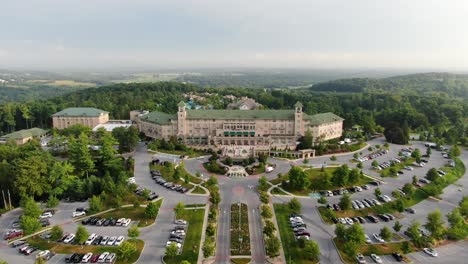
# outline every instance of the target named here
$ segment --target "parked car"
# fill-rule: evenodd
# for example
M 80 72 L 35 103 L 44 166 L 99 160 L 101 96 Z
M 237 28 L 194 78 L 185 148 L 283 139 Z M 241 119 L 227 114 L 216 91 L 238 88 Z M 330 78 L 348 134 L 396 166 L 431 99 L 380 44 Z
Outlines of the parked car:
M 111 253 L 107 256 L 106 261 L 108 263 L 112 263 L 114 262 L 116 258 L 116 254 L 115 253 Z
M 109 236 L 104 236 L 101 241 L 100 244 L 102 246 L 106 245 L 109 239 Z
M 110 237 L 106 244 L 109 246 L 115 245 L 114 244 L 117 238 L 115 236 L 111 236 L 113 237 Z
M 437 257 L 438 255 L 436 251 L 434 249 L 430 248 L 423 248 L 423 251 L 427 254 L 433 257 Z
M 131 219 L 129 218 L 125 220 L 122 224 L 122 226 L 126 227 L 131 223 Z
M 114 244 L 115 246 L 119 246 L 124 241 L 125 237 L 123 236 L 119 236 L 116 240 Z
M 374 260 L 375 263 L 382 263 L 382 259 L 377 255 L 375 254 L 371 254 L 370 256 L 372 260 Z
M 178 219 L 174 221 L 175 224 L 182 225 L 187 225 L 187 221 L 180 219 Z
M 88 253 L 84 255 L 82 259 L 82 263 L 86 263 L 90 262 L 91 259 L 93 255 L 92 253 Z
M 97 237 L 98 236 L 94 233 L 90 235 L 85 243 L 85 245 L 91 245 Z
M 51 212 L 45 212 L 38 217 L 41 219 L 49 218 L 53 216 Z
M 67 244 L 71 242 L 75 238 L 75 234 L 71 234 L 67 236 L 63 241 L 63 243 Z
M 415 214 L 415 210 L 412 208 L 407 208 L 404 210 L 412 214 Z
M 402 255 L 396 252 L 393 252 L 392 255 L 395 259 L 396 260 L 399 262 L 403 261 L 403 259 Z
M 356 259 L 359 264 L 365 264 L 366 262 L 364 256 L 360 253 L 359 252 L 356 256 Z
M 381 237 L 380 236 L 380 235 L 376 233 L 373 234 L 374 239 L 381 243 L 383 243 L 386 241 Z
M 366 233 L 365 236 L 365 242 L 369 244 L 373 243 L 372 242 L 370 238 Z
M 4 240 L 8 240 L 23 236 L 23 231 L 18 229 L 14 229 L 9 231 L 4 235 Z
M 86 212 L 84 211 L 80 211 L 78 212 L 76 211 L 72 213 L 72 217 L 78 217 L 86 215 Z
M 371 221 L 373 223 L 377 223 L 380 221 L 374 216 L 370 215 L 366 217 L 370 220 L 368 221 Z
M 105 252 L 103 253 L 99 256 L 98 261 L 100 263 L 104 263 L 106 260 L 109 254 L 109 252 Z

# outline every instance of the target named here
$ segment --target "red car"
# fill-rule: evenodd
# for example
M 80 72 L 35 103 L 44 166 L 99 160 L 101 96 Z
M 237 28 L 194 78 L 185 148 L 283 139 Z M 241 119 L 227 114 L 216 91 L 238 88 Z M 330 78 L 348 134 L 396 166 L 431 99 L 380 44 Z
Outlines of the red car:
M 413 184 L 417 187 L 422 187 L 422 184 L 418 182 L 417 182 Z
M 4 239 L 7 240 L 13 239 L 19 237 L 23 236 L 23 231 L 21 230 L 13 230 L 8 232 L 4 235 Z
M 90 260 L 91 263 L 96 263 L 98 260 L 100 255 L 98 254 L 96 254 L 92 256 Z

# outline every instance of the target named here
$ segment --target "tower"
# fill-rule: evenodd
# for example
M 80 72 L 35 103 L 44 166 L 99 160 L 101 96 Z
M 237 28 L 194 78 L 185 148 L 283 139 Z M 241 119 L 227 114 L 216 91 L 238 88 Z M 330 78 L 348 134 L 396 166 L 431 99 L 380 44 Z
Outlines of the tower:
M 294 123 L 294 134 L 297 136 L 303 136 L 303 128 L 302 130 L 303 124 L 303 116 L 302 107 L 303 107 L 302 103 L 298 102 L 295 104 Z
M 187 113 L 186 111 L 186 107 L 185 103 L 181 101 L 178 105 L 178 115 L 177 113 L 178 119 L 178 128 L 177 132 L 178 138 L 183 138 L 183 137 L 185 134 L 185 129 L 186 125 L 185 122 Z

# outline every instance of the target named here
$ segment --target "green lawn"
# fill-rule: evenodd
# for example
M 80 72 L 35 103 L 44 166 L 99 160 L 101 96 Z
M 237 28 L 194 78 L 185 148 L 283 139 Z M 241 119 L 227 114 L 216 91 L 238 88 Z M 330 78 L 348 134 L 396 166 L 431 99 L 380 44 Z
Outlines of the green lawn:
M 178 264 L 185 259 L 191 263 L 197 263 L 199 250 L 201 241 L 201 235 L 203 231 L 202 229 L 204 220 L 205 209 L 184 209 L 181 214 L 177 216 L 178 219 L 182 219 L 186 220 L 189 224 L 186 236 L 181 254 L 173 258 L 164 257 L 164 259 L 167 264 Z
M 276 187 L 272 189 L 271 192 L 273 195 L 287 195 L 287 193 L 286 193 L 279 188 L 277 187 Z
M 112 246 L 96 246 L 76 245 L 66 244 L 54 242 L 50 242 L 38 236 L 27 238 L 27 242 L 32 246 L 38 247 L 41 250 L 49 250 L 61 254 L 69 254 L 78 253 L 85 254 L 90 252 L 94 254 L 100 254 L 104 252 L 118 253 L 118 247 Z M 125 260 L 117 259 L 116 264 L 132 263 L 136 262 L 139 257 L 144 246 L 144 242 L 138 239 L 136 240 L 128 240 L 135 244 L 137 248 L 137 252 L 130 257 L 129 259 Z
M 305 258 L 304 255 L 303 250 L 299 247 L 296 241 L 293 233 L 289 223 L 289 214 L 294 213 L 287 204 L 274 204 L 274 208 L 277 219 L 282 245 L 287 263 L 306 264 L 318 263 Z
M 188 204 L 190 205 L 185 205 L 185 208 L 191 208 L 204 207 L 207 205 L 205 204 Z
M 190 193 L 197 194 L 205 194 L 208 193 L 204 190 L 206 189 L 204 189 L 199 186 L 195 186 L 194 190 Z
M 408 159 L 400 163 L 396 163 L 392 166 L 379 171 L 381 177 L 396 177 L 399 175 L 391 175 L 390 172 L 390 168 L 394 167 L 396 171 L 403 170 L 404 167 L 407 166 L 411 166 L 415 161 L 415 159 L 413 158 L 408 158 Z
M 134 208 L 133 206 L 129 207 L 125 207 L 119 208 L 109 212 L 99 215 L 100 217 L 107 218 L 130 218 L 134 221 L 139 221 L 138 227 L 144 227 L 150 225 L 154 223 L 155 219 L 147 219 L 144 214 L 145 208 L 145 207 Z M 162 203 L 162 199 L 159 200 L 155 202 L 155 203 L 158 209 L 158 211 Z

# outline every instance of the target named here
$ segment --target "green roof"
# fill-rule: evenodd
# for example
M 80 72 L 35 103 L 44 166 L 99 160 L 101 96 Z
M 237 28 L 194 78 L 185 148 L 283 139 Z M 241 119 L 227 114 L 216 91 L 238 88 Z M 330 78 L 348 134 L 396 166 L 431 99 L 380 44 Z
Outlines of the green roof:
M 187 110 L 187 119 L 254 119 L 289 120 L 294 119 L 294 110 Z
M 177 118 L 176 114 L 169 114 L 157 111 L 154 111 L 140 117 L 140 120 L 146 121 L 151 123 L 160 124 L 170 124 L 170 121 L 173 120 L 177 120 Z
M 72 107 L 74 108 L 67 108 L 59 112 L 52 115 L 53 116 L 60 116 L 79 117 L 85 116 L 90 117 L 98 117 L 103 113 L 109 113 L 105 111 L 100 109 L 94 108 L 76 107 Z
M 178 104 L 178 107 L 184 107 L 187 105 L 182 101 L 181 100 Z
M 49 131 L 38 128 L 33 128 L 29 129 L 26 129 L 18 131 L 2 136 L 4 138 L 15 139 L 19 139 L 31 137 L 38 137 L 46 134 Z
M 308 120 L 309 121 L 309 125 L 313 126 L 320 125 L 325 123 L 329 123 L 337 121 L 341 121 L 344 120 L 344 119 L 338 116 L 333 113 L 329 112 L 325 113 L 323 113 L 312 115 L 305 115 L 304 113 L 304 119 Z

